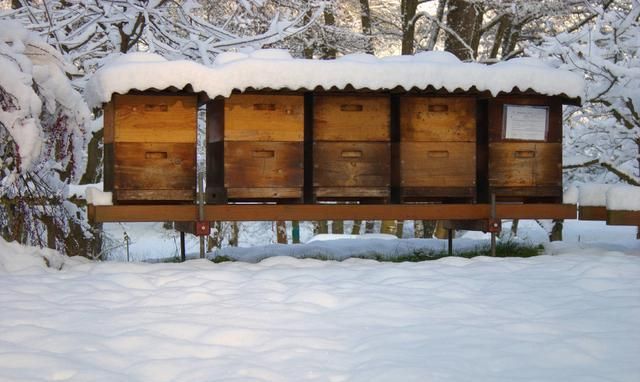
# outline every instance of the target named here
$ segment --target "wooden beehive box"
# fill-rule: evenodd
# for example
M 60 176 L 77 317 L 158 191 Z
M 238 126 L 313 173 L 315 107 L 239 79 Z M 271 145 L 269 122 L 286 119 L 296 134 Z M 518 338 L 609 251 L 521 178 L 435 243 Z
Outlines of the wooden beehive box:
M 287 200 L 300 201 L 303 196 L 304 174 L 304 96 L 296 94 L 233 94 L 228 99 L 209 102 L 207 110 L 207 198 L 209 202 Z
M 399 192 L 401 201 L 431 201 L 474 200 L 476 191 L 476 99 L 471 97 L 436 97 L 402 96 L 399 101 L 400 127 L 400 139 L 398 152 L 399 160 Z
M 313 115 L 313 197 L 317 200 L 368 200 L 373 199 L 388 200 L 390 193 L 390 101 L 389 96 L 364 95 L 334 95 L 323 94 L 314 96 Z
M 489 194 L 495 193 L 498 201 L 547 202 L 562 202 L 562 100 L 556 97 L 530 96 L 505 96 L 489 100 L 488 106 L 489 134 L 488 157 Z
M 149 201 L 158 202 L 191 202 L 195 199 L 196 177 L 196 140 L 197 96 L 146 94 L 144 95 L 114 95 L 111 101 L 104 108 L 105 181 L 104 190 L 113 192 L 114 203 L 121 204 Z

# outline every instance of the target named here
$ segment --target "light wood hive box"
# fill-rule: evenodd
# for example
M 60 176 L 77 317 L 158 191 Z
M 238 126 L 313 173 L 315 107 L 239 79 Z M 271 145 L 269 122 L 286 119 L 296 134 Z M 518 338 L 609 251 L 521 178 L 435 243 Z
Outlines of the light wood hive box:
M 240 201 L 260 201 L 279 200 L 300 201 L 303 196 L 304 174 L 304 95 L 264 94 L 233 94 L 227 99 L 210 102 L 207 107 L 207 199 L 211 202 Z
M 112 191 L 115 204 L 124 204 L 148 201 L 157 202 L 193 202 L 195 197 L 196 179 L 196 163 L 197 97 L 177 95 L 114 95 L 111 101 L 104 106 L 105 191 Z
M 316 200 L 366 200 L 371 199 L 388 200 L 390 193 L 390 101 L 388 96 L 359 95 L 318 95 L 314 97 L 313 116 L 313 195 Z
M 443 201 L 455 199 L 474 200 L 476 191 L 476 100 L 471 97 L 437 97 L 401 96 L 399 103 L 400 124 L 399 161 L 399 184 L 401 201 Z
M 489 131 L 488 160 L 489 194 L 495 193 L 498 201 L 545 202 L 562 203 L 562 103 L 560 99 L 552 97 L 505 96 L 489 100 L 488 107 Z M 546 107 L 548 111 L 547 130 L 543 140 L 528 140 L 506 139 L 504 133 L 505 129 L 504 112 L 505 105 Z

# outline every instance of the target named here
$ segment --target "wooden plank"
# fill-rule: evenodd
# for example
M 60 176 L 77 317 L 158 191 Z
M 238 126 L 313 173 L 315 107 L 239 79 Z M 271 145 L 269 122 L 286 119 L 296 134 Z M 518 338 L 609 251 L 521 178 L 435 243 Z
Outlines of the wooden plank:
M 409 198 L 410 199 L 419 199 L 420 197 L 429 198 L 469 198 L 475 196 L 476 187 L 403 187 L 400 191 L 403 199 Z
M 390 120 L 390 98 L 385 96 L 367 96 L 363 95 L 351 96 L 320 95 L 315 97 L 314 108 L 314 141 L 390 141 L 390 133 L 389 128 Z
M 314 168 L 313 187 L 390 187 L 390 143 L 372 142 L 315 142 L 313 146 Z
M 496 217 L 500 219 L 576 219 L 577 215 L 576 205 L 566 204 L 496 204 Z
M 304 183 L 303 164 L 304 159 L 303 152 L 303 142 L 224 142 L 224 154 L 225 158 L 224 169 L 225 179 L 224 186 L 228 188 L 257 188 L 298 187 L 301 191 Z
M 103 160 L 103 190 L 109 192 L 113 191 L 115 184 L 115 172 L 114 143 L 104 143 Z
M 277 199 L 297 199 L 303 197 L 303 189 L 300 187 L 273 187 L 271 188 L 263 187 L 257 188 L 227 188 L 226 191 L 228 200 L 254 200 Z
M 607 210 L 607 225 L 617 225 L 632 226 L 636 226 L 640 227 L 640 211 L 634 211 L 612 210 Z
M 562 186 L 562 145 L 558 143 L 507 142 L 489 143 L 489 187 L 525 187 L 548 186 Z
M 400 124 L 402 141 L 455 142 L 474 142 L 476 138 L 476 99 L 469 97 L 424 97 L 406 96 L 400 98 Z
M 195 144 L 191 143 L 128 143 L 120 142 L 115 144 L 115 182 L 114 189 L 175 189 L 190 190 L 195 188 L 196 169 L 195 164 Z
M 160 201 L 173 202 L 179 201 L 190 202 L 194 202 L 196 193 L 195 188 L 191 189 L 143 189 L 129 190 L 123 189 L 114 191 L 114 198 L 117 204 L 123 204 L 137 202 L 153 201 L 154 202 Z
M 279 205 L 269 204 L 258 205 L 254 204 L 234 205 L 226 204 L 222 205 L 205 205 L 205 220 L 246 221 L 299 220 L 397 219 L 402 220 L 421 220 L 425 219 L 440 220 L 465 220 L 488 219 L 490 215 L 490 204 L 424 204 L 382 205 L 299 204 Z M 94 216 L 92 222 L 116 222 L 197 221 L 197 205 L 121 205 L 119 206 L 89 206 L 90 216 Z M 568 219 L 576 217 L 576 205 L 540 204 L 498 204 L 496 210 L 498 218 L 506 219 L 519 218 L 547 218 Z
M 109 102 L 103 105 L 103 144 L 110 144 L 114 142 L 114 117 L 115 119 L 114 110 L 114 102 Z
M 602 206 L 579 206 L 578 210 L 579 212 L 579 220 L 592 221 L 607 221 L 607 212 L 606 207 Z
M 115 109 L 115 129 L 114 142 L 167 142 L 196 143 L 197 96 L 165 96 L 143 95 L 114 95 Z
M 224 140 L 229 141 L 283 141 L 302 142 L 304 138 L 304 95 L 269 95 L 247 94 L 235 94 L 225 100 L 224 111 Z
M 476 168 L 476 144 L 472 142 L 409 142 L 405 141 L 400 143 L 400 186 L 405 187 L 475 187 L 476 176 L 475 172 Z
M 390 187 L 316 187 L 314 190 L 314 197 L 321 199 L 331 199 L 342 198 L 353 199 L 376 198 L 388 198 L 390 195 Z

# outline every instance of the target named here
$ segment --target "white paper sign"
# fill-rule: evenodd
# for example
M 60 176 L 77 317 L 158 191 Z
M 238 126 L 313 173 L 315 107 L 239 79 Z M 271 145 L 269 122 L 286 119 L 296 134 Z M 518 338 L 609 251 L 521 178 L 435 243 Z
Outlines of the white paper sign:
M 527 140 L 533 140 L 544 141 L 546 137 L 546 133 L 547 129 L 549 108 L 545 106 L 532 106 L 504 105 L 504 139 Z

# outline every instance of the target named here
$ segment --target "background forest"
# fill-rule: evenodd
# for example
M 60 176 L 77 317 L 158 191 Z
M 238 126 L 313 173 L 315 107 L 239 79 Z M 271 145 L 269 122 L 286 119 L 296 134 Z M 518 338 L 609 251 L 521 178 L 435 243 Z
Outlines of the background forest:
M 542 1 L 408 0 L 237 0 L 219 1 L 111 0 L 13 0 L 0 3 L 0 130 L 0 231 L 5 240 L 51 247 L 68 254 L 100 254 L 101 228 L 88 225 L 82 200 L 73 193 L 74 185 L 101 182 L 102 136 L 100 112 L 89 110 L 81 95 L 86 81 L 95 71 L 120 54 L 136 51 L 151 51 L 170 59 L 188 59 L 209 65 L 220 52 L 284 47 L 297 57 L 328 59 L 352 53 L 368 53 L 380 56 L 415 53 L 428 50 L 447 50 L 462 60 L 489 63 L 520 57 L 536 57 L 552 65 L 582 74 L 588 82 L 582 108 L 565 108 L 564 155 L 565 185 L 575 182 L 624 183 L 640 186 L 640 59 L 637 54 L 640 44 L 639 0 L 546 0 Z M 238 225 L 217 224 L 210 245 L 221 245 L 225 232 L 231 245 L 237 237 Z M 424 224 L 416 224 L 417 235 L 425 235 Z M 315 227 L 320 233 L 328 227 L 320 222 Z M 338 221 L 331 226 L 338 232 L 343 229 Z M 282 240 L 284 223 L 277 232 Z

